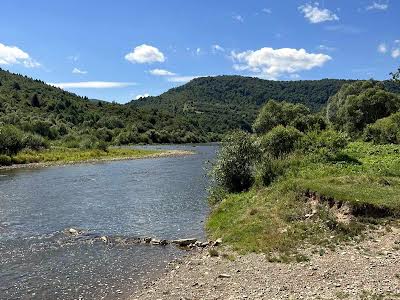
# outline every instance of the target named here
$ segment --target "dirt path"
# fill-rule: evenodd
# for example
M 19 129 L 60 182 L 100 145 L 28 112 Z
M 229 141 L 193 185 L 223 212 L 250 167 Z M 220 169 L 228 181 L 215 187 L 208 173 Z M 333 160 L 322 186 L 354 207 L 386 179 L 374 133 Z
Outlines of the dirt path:
M 370 238 L 357 245 L 344 246 L 324 254 L 312 256 L 309 262 L 284 264 L 268 262 L 262 254 L 251 254 L 237 257 L 234 261 L 220 257 L 210 257 L 206 250 L 189 256 L 182 261 L 172 263 L 168 268 L 165 275 L 156 281 L 146 284 L 141 291 L 131 297 L 131 299 L 231 299 L 369 299 L 400 299 L 400 230 L 394 227 L 391 233 L 382 229 Z

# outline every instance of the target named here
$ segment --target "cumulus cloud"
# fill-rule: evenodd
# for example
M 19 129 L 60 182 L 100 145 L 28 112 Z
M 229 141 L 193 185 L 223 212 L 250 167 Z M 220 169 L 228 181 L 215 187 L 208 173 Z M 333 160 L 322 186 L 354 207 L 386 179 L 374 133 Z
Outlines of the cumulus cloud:
M 146 44 L 142 44 L 142 45 L 135 47 L 133 51 L 125 55 L 125 59 L 133 63 L 146 63 L 163 62 L 165 61 L 165 57 L 163 53 L 157 48 Z
M 293 74 L 301 71 L 323 66 L 326 62 L 332 59 L 329 55 L 321 54 L 308 53 L 303 49 L 298 49 L 286 48 L 276 49 L 264 47 L 258 50 L 250 50 L 238 53 L 232 52 L 231 56 L 234 62 L 234 69 L 240 71 L 250 71 L 267 78 L 274 79 L 285 74 Z
M 304 17 L 308 19 L 311 24 L 320 23 L 328 21 L 335 21 L 339 20 L 339 17 L 328 9 L 320 9 L 319 7 L 319 3 L 315 2 L 314 6 L 311 4 L 307 4 L 303 5 L 298 8 L 304 15 Z
M 366 7 L 366 10 L 387 10 L 388 8 L 388 4 L 386 3 L 381 3 L 373 2 L 372 4 Z
M 400 48 L 396 48 L 392 50 L 391 55 L 393 58 L 397 58 L 400 57 Z
M 96 89 L 107 88 L 120 88 L 132 86 L 136 85 L 136 83 L 132 82 L 118 82 L 96 81 L 87 81 L 85 82 L 76 82 L 54 83 L 49 83 L 50 85 L 64 89 L 73 88 L 92 88 Z
M 145 98 L 151 96 L 147 93 L 143 94 L 144 95 L 140 94 L 135 97 L 135 100 L 137 100 L 141 98 Z
M 15 46 L 8 46 L 1 43 L 0 44 L 0 65 L 8 65 L 21 64 L 28 68 L 40 67 L 40 64 L 30 57 L 30 55 L 19 48 Z
M 149 71 L 150 74 L 156 76 L 174 76 L 177 74 L 164 69 L 153 69 Z
M 387 47 L 385 43 L 380 43 L 382 44 L 379 44 L 377 49 L 379 53 L 385 54 L 387 51 Z
M 77 69 L 79 68 L 74 68 L 72 71 L 73 74 L 87 74 L 88 72 L 83 70 Z

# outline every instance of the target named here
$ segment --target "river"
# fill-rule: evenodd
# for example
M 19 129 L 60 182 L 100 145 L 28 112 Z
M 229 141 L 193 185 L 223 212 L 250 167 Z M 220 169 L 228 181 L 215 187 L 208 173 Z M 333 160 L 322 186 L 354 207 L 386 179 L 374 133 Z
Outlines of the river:
M 146 236 L 168 239 L 192 237 L 205 239 L 204 221 L 208 212 L 206 197 L 208 182 L 206 167 L 215 156 L 217 147 L 213 145 L 155 146 L 151 148 L 194 150 L 196 154 L 187 156 L 118 161 L 89 164 L 85 163 L 73 165 L 35 169 L 21 169 L 0 171 L 0 299 L 125 299 L 146 280 L 160 274 L 168 262 L 186 253 L 172 246 L 156 246 L 121 243 L 106 244 L 89 237 L 104 235 L 114 239 L 118 237 L 123 241 Z M 81 229 L 88 233 L 89 238 L 74 238 L 64 232 L 70 227 Z

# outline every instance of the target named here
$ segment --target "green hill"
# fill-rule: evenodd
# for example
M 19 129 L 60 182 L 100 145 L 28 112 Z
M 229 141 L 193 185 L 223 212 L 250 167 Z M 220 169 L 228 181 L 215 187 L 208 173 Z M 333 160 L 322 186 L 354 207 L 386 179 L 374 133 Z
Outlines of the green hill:
M 343 84 L 353 82 L 352 80 L 325 79 L 319 80 L 295 81 L 273 81 L 250 77 L 234 76 L 219 76 L 215 77 L 204 77 L 195 79 L 184 85 L 170 90 L 160 96 L 143 98 L 131 102 L 132 106 L 148 108 L 160 108 L 177 115 L 183 115 L 198 121 L 199 125 L 206 131 L 212 131 L 222 133 L 230 129 L 241 127 L 245 129 L 253 122 L 260 106 L 270 99 L 304 104 L 314 111 L 320 110 L 331 96 L 335 94 Z M 400 92 L 400 88 L 390 81 L 384 81 L 388 90 Z

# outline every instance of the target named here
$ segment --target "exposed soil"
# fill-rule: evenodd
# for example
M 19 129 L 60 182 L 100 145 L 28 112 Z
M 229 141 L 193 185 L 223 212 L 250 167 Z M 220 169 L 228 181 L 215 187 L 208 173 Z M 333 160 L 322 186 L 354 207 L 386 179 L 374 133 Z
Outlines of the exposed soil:
M 182 260 L 171 263 L 162 277 L 153 282 L 147 282 L 142 289 L 130 298 L 143 300 L 152 299 L 361 299 L 400 299 L 400 229 L 396 227 L 386 228 L 382 227 L 377 230 L 369 233 L 370 237 L 361 242 L 340 246 L 333 250 L 311 255 L 309 261 L 297 263 L 269 263 L 263 254 L 249 254 L 241 256 L 229 251 L 226 247 L 218 247 L 219 257 L 210 257 L 208 250 L 198 250 L 192 253 Z M 220 255 L 227 252 L 231 255 Z

